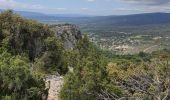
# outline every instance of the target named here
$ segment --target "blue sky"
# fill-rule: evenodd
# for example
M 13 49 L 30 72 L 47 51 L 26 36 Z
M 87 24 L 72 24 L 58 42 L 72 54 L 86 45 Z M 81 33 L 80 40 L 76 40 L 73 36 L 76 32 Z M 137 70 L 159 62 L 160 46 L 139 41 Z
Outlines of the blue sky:
M 50 14 L 85 14 L 92 15 L 119 15 L 132 14 L 141 13 L 160 12 L 170 12 L 170 0 L 0 0 L 0 9 L 11 9 L 23 11 L 29 11 L 40 12 Z

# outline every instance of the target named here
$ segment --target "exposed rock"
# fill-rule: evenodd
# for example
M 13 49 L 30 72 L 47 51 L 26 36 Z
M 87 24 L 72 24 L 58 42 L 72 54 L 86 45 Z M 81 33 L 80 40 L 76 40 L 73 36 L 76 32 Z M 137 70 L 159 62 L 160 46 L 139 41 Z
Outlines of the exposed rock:
M 62 86 L 63 82 L 63 77 L 61 76 L 51 75 L 47 77 L 46 80 L 46 88 L 50 89 L 49 90 L 48 92 L 48 96 L 47 100 L 59 100 L 59 96 L 60 90 Z
M 63 42 L 64 47 L 65 49 L 69 49 L 74 48 L 74 47 L 76 44 L 82 37 L 80 30 L 76 25 L 66 24 L 61 24 L 53 26 L 53 28 L 52 28 L 54 31 L 57 37 L 59 37 Z

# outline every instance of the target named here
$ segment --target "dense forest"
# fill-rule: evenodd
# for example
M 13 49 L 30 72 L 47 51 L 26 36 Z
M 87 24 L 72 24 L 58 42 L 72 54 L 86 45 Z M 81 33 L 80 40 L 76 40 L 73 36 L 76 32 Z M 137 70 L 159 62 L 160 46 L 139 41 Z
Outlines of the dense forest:
M 141 52 L 137 54 L 130 55 L 117 55 L 109 51 L 105 51 L 100 49 L 96 46 L 88 39 L 87 35 L 84 35 L 82 39 L 79 40 L 74 48 L 70 49 L 64 49 L 63 45 L 63 41 L 58 37 L 55 34 L 51 28 L 52 26 L 24 18 L 14 13 L 10 10 L 1 13 L 0 16 L 0 91 L 0 99 L 5 100 L 47 100 L 48 90 L 45 86 L 44 78 L 48 75 L 58 73 L 64 77 L 64 83 L 61 90 L 60 95 L 61 100 L 169 100 L 170 98 L 170 50 L 164 49 L 159 51 L 155 51 L 151 53 L 147 53 Z

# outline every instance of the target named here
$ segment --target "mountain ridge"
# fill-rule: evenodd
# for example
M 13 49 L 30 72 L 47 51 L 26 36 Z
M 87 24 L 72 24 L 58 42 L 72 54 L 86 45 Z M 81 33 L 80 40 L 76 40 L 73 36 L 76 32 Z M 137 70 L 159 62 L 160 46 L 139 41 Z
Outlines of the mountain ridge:
M 119 26 L 129 26 L 144 25 L 161 24 L 169 24 L 170 22 L 170 13 L 159 12 L 151 13 L 132 14 L 128 15 L 117 15 L 99 16 L 82 15 L 78 14 L 46 14 L 37 12 L 21 11 L 14 11 L 14 12 L 23 16 L 27 18 L 36 20 L 40 21 L 44 23 L 58 24 L 59 23 L 68 23 L 80 25 L 87 25 L 87 26 L 91 25 L 108 26 L 106 25 Z M 1 12 L 4 10 L 0 9 L 0 13 Z
M 101 24 L 110 25 L 141 25 L 156 24 L 161 24 L 170 23 L 170 13 L 142 13 L 144 14 L 139 14 L 127 15 L 113 16 L 115 15 L 108 16 L 104 16 L 94 17 L 88 20 L 89 25 L 90 24 L 94 24 L 103 25 Z

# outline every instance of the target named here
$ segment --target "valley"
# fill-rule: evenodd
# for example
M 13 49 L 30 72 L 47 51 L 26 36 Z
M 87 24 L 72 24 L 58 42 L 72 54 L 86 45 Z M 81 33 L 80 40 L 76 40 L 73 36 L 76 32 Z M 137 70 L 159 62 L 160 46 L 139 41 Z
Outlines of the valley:
M 89 33 L 88 36 L 89 36 L 91 41 L 93 42 L 99 47 L 104 50 L 108 50 L 116 53 L 117 54 L 132 54 L 142 52 L 152 53 L 151 52 L 163 49 L 169 49 L 170 45 L 170 35 L 161 36 L 157 35 L 151 35 L 147 34 L 143 35 L 130 33 L 120 32 L 116 32 L 116 33 L 109 37 L 102 37 L 94 33 Z

